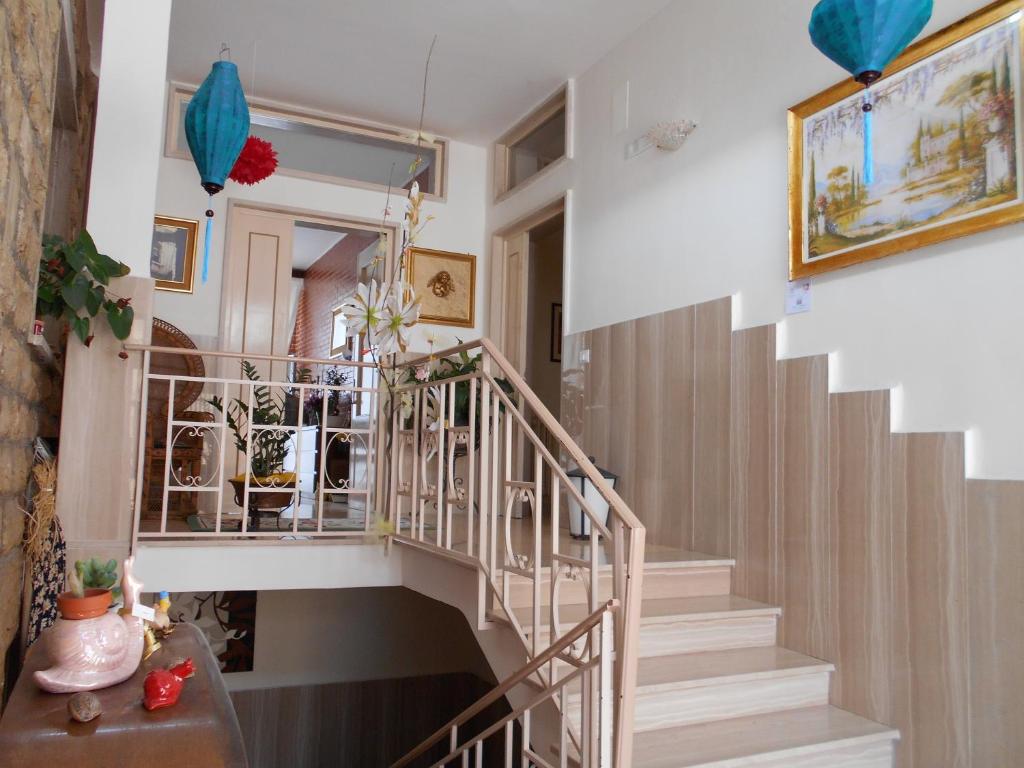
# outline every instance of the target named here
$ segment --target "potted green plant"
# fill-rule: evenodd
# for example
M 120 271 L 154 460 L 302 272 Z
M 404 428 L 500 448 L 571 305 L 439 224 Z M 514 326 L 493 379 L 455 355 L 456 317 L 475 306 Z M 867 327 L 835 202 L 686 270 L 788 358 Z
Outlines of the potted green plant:
M 479 368 L 482 358 L 482 352 L 472 356 L 463 350 L 457 356 L 441 358 L 437 360 L 432 368 L 425 364 L 409 370 L 406 383 L 438 382 L 442 383 L 448 379 L 475 373 Z M 455 383 L 454 392 L 455 399 L 454 408 L 454 426 L 469 426 L 471 387 L 468 378 Z M 497 377 L 496 382 L 506 395 L 513 395 L 514 390 L 507 380 Z M 477 386 L 477 413 L 480 413 L 481 388 Z
M 55 236 L 45 236 L 40 260 L 36 307 L 37 318 L 51 317 L 65 321 L 81 342 L 88 346 L 93 338 L 92 318 L 103 315 L 115 337 L 120 340 L 128 339 L 134 320 L 134 312 L 129 299 L 117 296 L 108 290 L 111 279 L 127 275 L 130 270 L 128 266 L 99 252 L 91 236 L 83 228 L 72 243 Z M 122 349 L 122 357 L 128 357 Z
M 286 402 L 282 396 L 273 393 L 268 385 L 260 385 L 252 388 L 252 405 L 236 397 L 228 403 L 216 395 L 208 401 L 213 408 L 225 415 L 225 422 L 233 434 L 235 447 L 249 458 L 249 488 L 271 488 L 294 489 L 295 474 L 283 472 L 283 464 L 288 452 L 290 433 L 284 430 L 263 428 L 287 425 Z M 293 495 L 289 489 L 278 492 L 250 493 L 249 504 L 250 509 L 274 509 L 284 507 L 291 503 Z M 229 480 L 235 492 L 235 503 L 240 507 L 244 506 L 246 472 Z M 251 362 L 242 360 L 242 370 L 245 377 L 254 383 L 261 380 L 259 373 Z

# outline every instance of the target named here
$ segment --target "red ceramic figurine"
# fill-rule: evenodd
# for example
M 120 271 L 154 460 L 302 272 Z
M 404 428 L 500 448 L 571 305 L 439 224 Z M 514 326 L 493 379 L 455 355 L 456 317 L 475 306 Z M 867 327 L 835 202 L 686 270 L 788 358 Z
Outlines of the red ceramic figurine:
M 156 669 L 149 672 L 144 681 L 144 707 L 150 711 L 171 706 L 177 702 L 183 687 L 183 681 L 194 674 L 192 658 L 188 658 L 168 669 Z

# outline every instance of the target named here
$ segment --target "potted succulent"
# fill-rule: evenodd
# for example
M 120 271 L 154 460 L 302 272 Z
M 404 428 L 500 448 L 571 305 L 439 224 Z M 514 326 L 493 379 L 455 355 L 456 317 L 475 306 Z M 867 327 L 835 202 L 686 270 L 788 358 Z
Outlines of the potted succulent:
M 133 560 L 124 560 L 121 584 L 123 588 L 124 607 L 118 614 L 108 610 L 114 597 L 123 593 L 115 584 L 117 580 L 117 563 L 112 559 L 103 564 L 95 559 L 76 562 L 74 570 L 68 577 L 70 590 L 58 596 L 58 604 L 61 616 L 42 633 L 40 641 L 51 667 L 34 671 L 32 676 L 37 685 L 44 690 L 56 693 L 68 693 L 92 690 L 117 684 L 131 677 L 140 664 L 144 645 L 144 630 L 143 619 L 135 615 L 133 610 L 143 585 L 132 577 Z
M 69 620 L 80 620 L 98 617 L 106 613 L 113 601 L 115 592 L 120 592 L 115 586 L 117 579 L 117 563 L 112 558 L 104 564 L 93 558 L 87 561 L 78 560 L 68 579 L 69 590 L 57 596 L 58 609 L 62 618 Z

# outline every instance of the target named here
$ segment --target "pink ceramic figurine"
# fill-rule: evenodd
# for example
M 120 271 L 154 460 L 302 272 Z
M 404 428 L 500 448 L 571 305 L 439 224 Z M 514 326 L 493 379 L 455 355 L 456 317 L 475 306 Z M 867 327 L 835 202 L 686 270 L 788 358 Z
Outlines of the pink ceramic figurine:
M 124 681 L 134 673 L 141 661 L 144 642 L 143 620 L 130 614 L 143 585 L 133 579 L 131 574 L 133 557 L 123 563 L 122 587 L 125 603 L 124 616 L 104 610 L 100 615 L 79 619 L 60 618 L 41 635 L 45 650 L 53 666 L 34 673 L 35 682 L 44 690 L 57 693 L 85 691 L 107 687 Z

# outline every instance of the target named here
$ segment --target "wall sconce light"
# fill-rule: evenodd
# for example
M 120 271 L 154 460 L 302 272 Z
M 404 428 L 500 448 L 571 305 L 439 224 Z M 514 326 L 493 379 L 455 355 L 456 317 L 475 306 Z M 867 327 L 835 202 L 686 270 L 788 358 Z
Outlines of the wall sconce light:
M 663 150 L 674 151 L 680 148 L 688 137 L 697 128 L 697 123 L 690 120 L 675 121 L 658 123 L 647 132 L 647 138 L 656 147 Z

